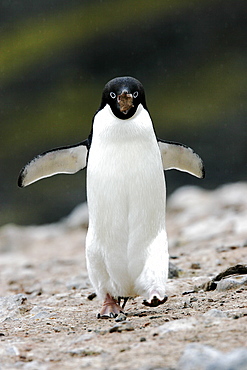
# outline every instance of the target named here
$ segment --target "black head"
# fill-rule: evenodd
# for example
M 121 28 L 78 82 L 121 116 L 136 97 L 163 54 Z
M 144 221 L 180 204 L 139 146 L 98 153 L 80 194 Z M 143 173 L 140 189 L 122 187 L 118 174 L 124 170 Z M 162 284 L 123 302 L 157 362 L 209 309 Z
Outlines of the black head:
M 145 109 L 147 109 L 146 105 L 144 89 L 141 83 L 136 79 L 132 77 L 118 77 L 109 81 L 105 86 L 103 91 L 101 105 L 99 109 L 103 109 L 108 103 L 114 115 L 120 119 L 126 120 L 132 117 L 135 113 L 137 109 L 139 104 L 142 104 Z

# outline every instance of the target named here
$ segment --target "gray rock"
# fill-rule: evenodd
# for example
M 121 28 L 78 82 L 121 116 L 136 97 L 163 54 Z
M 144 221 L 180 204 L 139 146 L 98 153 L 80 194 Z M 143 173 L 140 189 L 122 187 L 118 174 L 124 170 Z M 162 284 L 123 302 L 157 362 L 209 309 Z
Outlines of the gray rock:
M 183 354 L 179 361 L 178 366 L 178 370 L 247 370 L 247 349 L 241 348 L 235 350 L 229 353 L 223 353 L 209 346 L 204 345 L 197 343 L 192 343 L 187 345 Z
M 133 325 L 129 322 L 127 321 L 125 321 L 121 323 L 115 325 L 109 329 L 109 333 L 117 332 L 128 331 L 133 331 L 134 329 Z
M 127 317 L 125 314 L 121 313 L 120 313 L 115 320 L 115 322 L 121 322 L 126 321 Z
M 95 337 L 96 334 L 94 333 L 87 333 L 83 334 L 74 340 L 73 341 L 72 343 L 78 343 L 88 341 L 92 339 L 94 337 Z
M 181 319 L 168 322 L 156 328 L 155 329 L 156 334 L 158 332 L 162 335 L 166 334 L 170 332 L 174 332 L 186 330 L 192 330 L 194 329 L 197 322 L 197 320 L 193 318 L 188 318 L 190 319 Z
M 74 356 L 77 357 L 94 356 L 100 355 L 103 351 L 101 347 L 92 346 L 94 347 L 77 348 L 66 351 L 66 353 L 70 354 L 73 358 Z
M 51 313 L 46 311 L 40 311 L 40 312 L 33 316 L 32 317 L 33 320 L 47 319 L 55 316 L 54 315 L 54 314 Z
M 220 353 L 218 357 L 214 363 L 209 365 L 207 370 L 247 370 L 247 349 L 245 348 L 238 348 L 229 353 L 225 354 L 226 353 Z
M 8 318 L 17 318 L 20 314 L 25 312 L 25 309 L 27 301 L 27 296 L 23 294 L 16 294 L 18 295 L 9 296 L 0 298 L 0 320 L 1 322 L 7 319 Z
M 48 307 L 36 306 L 30 312 L 31 318 L 32 320 L 36 320 L 47 319 L 56 317 L 56 313 L 52 308 Z
M 233 289 L 238 289 L 240 286 L 247 285 L 247 277 L 239 277 L 241 276 L 234 278 L 229 278 L 223 279 L 217 283 L 217 287 L 216 290 L 219 291 L 223 291 Z
M 216 309 L 212 309 L 208 311 L 202 316 L 206 317 L 215 318 L 228 318 L 227 313 L 224 312 L 220 310 Z
M 181 268 L 180 270 L 174 263 L 170 262 L 169 261 L 169 265 L 168 278 L 170 279 L 174 278 L 178 278 L 179 276 L 179 272 L 181 272 Z

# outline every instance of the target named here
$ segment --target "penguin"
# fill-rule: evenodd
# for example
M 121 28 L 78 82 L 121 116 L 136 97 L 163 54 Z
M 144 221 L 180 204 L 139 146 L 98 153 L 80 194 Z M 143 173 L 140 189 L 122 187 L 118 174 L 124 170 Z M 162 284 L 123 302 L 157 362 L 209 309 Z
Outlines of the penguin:
M 21 170 L 18 180 L 19 187 L 24 187 L 40 179 L 63 173 L 72 174 L 86 168 L 87 172 L 87 198 L 89 214 L 89 223 L 86 241 L 86 258 L 88 274 L 97 295 L 102 300 L 102 306 L 97 318 L 115 317 L 123 311 L 128 298 L 142 296 L 144 306 L 156 307 L 166 302 L 166 283 L 168 276 L 168 245 L 165 220 L 166 196 L 165 170 L 176 169 L 204 179 L 205 174 L 202 159 L 192 149 L 181 143 L 162 140 L 157 137 L 147 105 L 143 85 L 136 78 L 126 76 L 112 79 L 104 87 L 100 106 L 93 117 L 91 131 L 87 139 L 75 145 L 52 149 L 34 158 Z

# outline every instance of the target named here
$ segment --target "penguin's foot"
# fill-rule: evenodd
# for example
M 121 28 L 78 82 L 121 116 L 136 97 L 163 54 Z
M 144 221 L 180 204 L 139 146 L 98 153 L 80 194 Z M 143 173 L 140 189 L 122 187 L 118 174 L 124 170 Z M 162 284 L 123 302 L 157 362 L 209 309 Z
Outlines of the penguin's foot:
M 97 316 L 97 318 L 113 318 L 117 317 L 119 313 L 123 313 L 121 306 L 118 304 L 117 300 L 113 298 L 110 294 L 107 293 L 100 312 Z
M 157 291 L 153 291 L 151 294 L 149 299 L 147 300 L 143 300 L 142 304 L 144 304 L 146 306 L 152 307 L 156 307 L 166 302 L 168 298 L 169 297 L 165 296 L 162 298 Z

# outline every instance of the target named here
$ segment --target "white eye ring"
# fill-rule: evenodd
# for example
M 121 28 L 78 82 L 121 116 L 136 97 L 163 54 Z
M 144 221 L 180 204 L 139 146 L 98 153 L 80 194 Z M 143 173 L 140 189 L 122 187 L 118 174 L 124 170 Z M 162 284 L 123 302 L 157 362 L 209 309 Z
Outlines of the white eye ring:
M 133 93 L 133 97 L 136 98 L 137 98 L 138 94 L 138 91 L 137 91 Z
M 116 94 L 114 92 L 110 92 L 110 96 L 113 100 L 114 99 L 116 98 Z

